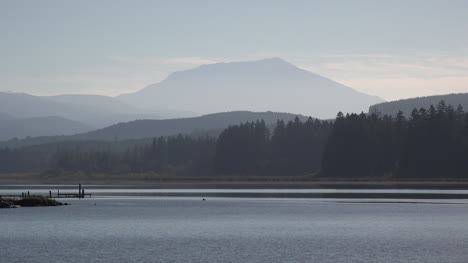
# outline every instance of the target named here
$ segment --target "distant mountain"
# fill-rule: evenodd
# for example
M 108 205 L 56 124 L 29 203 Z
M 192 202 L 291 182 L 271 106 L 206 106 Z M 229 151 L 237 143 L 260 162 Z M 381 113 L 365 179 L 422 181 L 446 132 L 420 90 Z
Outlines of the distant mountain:
M 91 107 L 96 110 L 117 113 L 123 113 L 127 114 L 134 113 L 140 113 L 145 112 L 144 110 L 131 106 L 111 97 L 105 96 L 96 95 L 76 94 L 66 94 L 62 95 L 52 96 L 47 96 L 43 97 L 55 102 L 82 106 Z
M 57 116 L 59 113 L 62 116 L 66 116 L 71 119 L 79 119 L 86 114 L 91 114 L 91 110 L 88 113 L 87 109 L 81 109 L 73 105 L 70 106 L 62 103 L 54 102 L 45 98 L 22 93 L 10 93 L 0 92 L 0 111 L 16 118 L 44 117 L 51 116 Z
M 202 114 L 237 110 L 293 112 L 324 118 L 334 118 L 339 111 L 348 112 L 357 112 L 366 111 L 370 105 L 384 101 L 379 98 L 361 93 L 334 81 L 301 69 L 279 58 L 273 58 L 256 61 L 243 62 L 221 63 L 200 66 L 195 69 L 173 73 L 160 83 L 151 85 L 135 93 L 121 95 L 117 98 L 128 104 L 150 109 L 154 106 L 187 110 Z
M 468 93 L 463 93 L 461 94 L 456 94 L 440 95 L 414 98 L 395 101 L 381 103 L 374 105 L 369 108 L 369 113 L 373 113 L 378 112 L 382 114 L 395 115 L 400 110 L 406 115 L 404 116 L 409 116 L 414 108 L 418 109 L 422 107 L 427 109 L 431 105 L 435 106 L 443 99 L 447 105 L 452 105 L 455 109 L 458 105 L 462 105 L 466 112 L 468 109 Z
M 168 117 L 174 117 L 181 116 L 174 112 L 171 116 L 167 110 L 164 116 L 157 114 L 128 105 L 117 99 L 111 97 L 92 95 L 70 95 L 48 96 L 37 96 L 21 93 L 10 93 L 0 92 L 0 112 L 15 118 L 31 118 L 56 116 L 75 121 L 97 128 L 101 128 L 121 122 L 125 122 L 140 119 L 158 119 Z M 190 113 L 183 112 L 186 115 Z
M 0 140 L 8 140 L 14 138 L 24 138 L 30 136 L 59 135 L 68 135 L 85 132 L 92 130 L 93 128 L 84 124 L 59 117 L 35 117 L 37 118 L 13 119 L 0 119 Z
M 33 138 L 26 140 L 17 140 L 0 143 L 0 147 L 21 147 L 49 143 L 80 140 L 83 141 L 115 141 L 137 139 L 148 138 L 180 134 L 192 134 L 196 135 L 211 134 L 216 134 L 216 132 L 226 128 L 230 125 L 259 120 L 264 120 L 267 124 L 274 124 L 278 120 L 288 121 L 293 119 L 298 115 L 286 113 L 264 112 L 258 112 L 239 111 L 235 112 L 230 112 L 211 114 L 199 117 L 159 120 L 138 120 L 125 123 L 121 123 L 102 129 L 72 136 L 53 136 Z M 300 115 L 300 119 L 304 121 L 307 117 Z
M 172 110 L 155 106 L 152 110 L 143 109 L 136 106 L 131 106 L 118 99 L 111 97 L 98 95 L 78 94 L 66 94 L 62 95 L 44 97 L 53 101 L 73 105 L 90 107 L 97 112 L 110 112 L 114 114 L 111 123 L 107 123 L 105 126 L 120 122 L 129 121 L 137 119 L 159 119 L 163 118 L 165 119 L 170 118 L 195 116 L 195 112 Z M 100 123 L 102 123 L 102 119 Z

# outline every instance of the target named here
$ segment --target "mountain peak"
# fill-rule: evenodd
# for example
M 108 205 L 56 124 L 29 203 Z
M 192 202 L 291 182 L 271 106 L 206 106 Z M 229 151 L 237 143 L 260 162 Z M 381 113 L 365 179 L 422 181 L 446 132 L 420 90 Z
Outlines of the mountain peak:
M 267 58 L 255 61 L 250 62 L 253 63 L 258 63 L 268 65 L 273 65 L 278 67 L 282 67 L 297 68 L 296 66 L 289 62 L 279 57 L 270 57 L 272 58 Z
M 221 62 L 219 63 L 202 65 L 196 68 L 188 70 L 175 72 L 169 75 L 168 79 L 172 80 L 184 76 L 184 77 L 202 74 L 216 76 L 220 76 L 226 74 L 234 74 L 240 76 L 240 75 L 249 74 L 275 75 L 287 72 L 297 71 L 298 69 L 296 66 L 278 57 L 272 57 L 258 60 L 246 61 Z
M 254 64 L 275 65 L 291 66 L 295 67 L 294 65 L 283 59 L 279 57 L 270 57 L 272 58 L 267 58 L 256 60 L 249 61 L 245 61 L 231 62 L 231 63 L 236 64 L 241 64 L 245 65 Z M 230 63 L 226 63 L 229 64 L 231 64 Z M 216 64 L 211 64 L 214 65 Z
M 272 58 L 267 58 L 259 60 L 257 61 L 262 61 L 270 63 L 279 63 L 292 64 L 283 59 L 279 57 L 270 57 Z

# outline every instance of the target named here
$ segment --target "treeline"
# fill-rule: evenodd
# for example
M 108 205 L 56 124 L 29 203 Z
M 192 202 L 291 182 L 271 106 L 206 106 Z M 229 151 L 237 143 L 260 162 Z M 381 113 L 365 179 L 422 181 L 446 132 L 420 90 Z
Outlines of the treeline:
M 216 139 L 211 137 L 193 137 L 178 135 L 180 136 L 161 137 L 154 139 L 151 144 L 132 148 L 123 153 L 107 151 L 101 151 L 81 152 L 66 150 L 58 150 L 52 158 L 52 162 L 48 165 L 48 169 L 43 173 L 50 174 L 60 174 L 74 172 L 112 174 L 145 173 L 151 172 L 162 174 L 185 175 L 212 175 Z
M 13 149 L 5 148 L 0 150 L 0 173 L 19 173 L 35 171 L 39 171 L 45 168 L 48 164 L 51 156 L 42 152 L 35 151 L 30 149 Z
M 198 175 L 202 176 L 211 175 L 301 175 L 313 173 L 320 170 L 322 153 L 329 135 L 333 126 L 331 122 L 318 120 L 310 118 L 303 122 L 297 117 L 292 121 L 286 122 L 279 120 L 271 133 L 264 121 L 259 121 L 230 126 L 221 133 L 218 138 L 209 137 L 175 136 L 155 138 L 150 144 L 134 147 L 122 153 L 113 151 L 83 151 L 79 149 L 59 148 L 55 153 L 45 152 L 32 154 L 29 150 L 5 150 L 7 158 L 21 160 L 20 156 L 24 157 L 32 155 L 40 156 L 34 164 L 23 161 L 21 165 L 21 171 L 30 170 L 35 171 L 39 170 L 46 174 L 51 175 L 71 173 L 110 173 L 117 174 L 140 173 L 154 173 L 170 175 Z M 19 172 L 17 162 L 8 169 L 0 166 L 0 172 Z
M 70 147 L 50 151 L 50 144 L 44 152 L 40 148 L 6 149 L 0 150 L 0 172 L 41 172 L 48 175 L 75 173 L 127 174 L 136 173 L 153 173 L 167 175 L 187 175 L 196 176 L 219 175 L 253 176 L 265 175 L 288 176 L 318 174 L 322 177 L 350 178 L 421 179 L 439 178 L 456 179 L 468 179 L 468 115 L 461 106 L 454 108 L 442 101 L 434 107 L 414 109 L 408 118 L 401 111 L 395 116 L 374 114 L 338 114 L 335 122 L 312 119 L 302 121 L 298 118 L 288 122 L 280 121 L 273 127 L 267 127 L 264 121 L 249 122 L 228 127 L 217 137 L 172 136 L 156 138 L 149 143 L 132 147 L 124 151 L 100 150 L 94 151 Z
M 468 178 L 468 116 L 460 105 L 456 109 L 442 101 L 434 107 L 414 109 L 409 118 L 405 118 L 401 111 L 394 117 L 387 115 L 380 116 L 376 113 L 370 115 L 362 114 L 338 114 L 323 157 L 323 174 L 327 176 L 344 177 L 350 178 L 384 176 L 397 179 L 424 178 Z
M 309 174 L 320 170 L 322 154 L 328 137 L 333 126 L 331 122 L 309 118 L 306 122 L 301 122 L 299 118 L 295 118 L 294 120 L 287 123 L 282 121 L 278 121 L 271 135 L 263 121 L 233 126 L 228 128 L 219 136 L 216 147 L 215 166 L 216 174 L 239 175 L 300 175 Z
M 49 166 L 48 173 L 80 172 L 89 173 L 145 173 L 152 172 L 160 174 L 181 175 L 264 175 L 268 174 L 279 175 L 300 175 L 316 172 L 320 169 L 322 153 L 328 136 L 332 127 L 331 122 L 309 119 L 303 123 L 298 117 L 289 122 L 279 121 L 271 134 L 264 121 L 250 122 L 229 127 L 222 132 L 217 139 L 212 137 L 195 137 L 187 136 L 159 137 L 150 144 L 142 147 L 136 147 L 121 154 L 109 152 L 91 152 L 59 151 L 52 157 L 53 161 Z

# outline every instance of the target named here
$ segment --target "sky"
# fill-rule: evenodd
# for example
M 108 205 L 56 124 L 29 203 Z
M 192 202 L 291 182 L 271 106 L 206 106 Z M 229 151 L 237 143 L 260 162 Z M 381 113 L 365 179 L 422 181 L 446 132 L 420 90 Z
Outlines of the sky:
M 332 79 L 362 92 L 389 100 L 428 95 L 468 92 L 468 1 L 395 0 L 389 1 L 333 1 L 274 1 L 239 0 L 235 1 L 142 1 L 96 0 L 90 1 L 0 0 L 0 91 L 24 92 L 36 95 L 50 95 L 72 93 L 114 95 L 137 91 L 148 85 L 162 80 L 174 71 L 186 70 L 203 64 L 279 57 L 302 68 Z

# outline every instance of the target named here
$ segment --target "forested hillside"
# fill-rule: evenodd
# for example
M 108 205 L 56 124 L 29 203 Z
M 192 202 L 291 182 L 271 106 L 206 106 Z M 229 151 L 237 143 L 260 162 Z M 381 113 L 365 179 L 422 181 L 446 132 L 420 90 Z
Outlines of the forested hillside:
M 410 117 L 411 112 L 414 108 L 418 109 L 423 108 L 428 109 L 431 105 L 435 105 L 443 100 L 448 105 L 452 105 L 456 106 L 461 104 L 464 109 L 468 108 L 468 93 L 461 94 L 456 94 L 440 95 L 414 98 L 395 101 L 385 102 L 374 105 L 369 108 L 369 114 L 378 113 L 382 115 L 389 115 L 396 116 L 397 112 L 402 110 L 404 117 Z
M 52 175 L 56 175 L 79 172 L 86 173 L 153 173 L 179 175 L 265 175 L 269 174 L 280 175 L 296 175 L 309 174 L 320 170 L 321 155 L 332 126 L 331 122 L 315 120 L 311 118 L 304 122 L 297 116 L 294 120 L 288 122 L 278 121 L 271 135 L 264 121 L 249 122 L 244 124 L 230 126 L 222 132 L 218 139 L 206 136 L 200 137 L 185 136 L 181 135 L 155 138 L 151 143 L 128 148 L 127 151 L 105 150 L 105 144 L 98 150 L 81 150 L 91 146 L 75 144 L 59 147 L 54 152 L 48 145 L 16 149 L 5 149 L 0 152 L 0 163 L 5 163 L 0 168 L 0 172 L 17 172 L 34 171 Z
M 179 134 L 199 136 L 209 135 L 213 136 L 217 136 L 226 128 L 231 125 L 259 120 L 264 120 L 268 126 L 272 126 L 280 119 L 287 121 L 294 119 L 297 115 L 302 120 L 306 120 L 307 117 L 288 113 L 268 112 L 235 111 L 233 112 L 215 113 L 197 117 L 160 120 L 139 120 L 117 124 L 101 129 L 85 133 L 69 136 L 50 136 L 30 138 L 19 140 L 11 140 L 0 143 L 0 148 L 5 147 L 13 148 L 55 143 L 75 141 L 101 141 L 116 142 L 132 140 L 137 140 L 165 136 L 173 136 Z
M 255 176 L 271 175 L 280 176 L 310 175 L 333 179 L 382 179 L 386 180 L 429 179 L 468 179 L 468 115 L 460 104 L 455 108 L 442 101 L 435 106 L 413 110 L 407 119 L 400 110 L 396 116 L 372 114 L 338 114 L 335 121 L 322 121 L 310 118 L 304 121 L 297 117 L 293 120 L 286 122 L 281 120 L 277 122 L 273 129 L 269 129 L 264 120 L 260 120 L 229 126 L 217 137 L 180 135 L 176 136 L 163 136 L 148 140 L 121 142 L 102 142 L 92 146 L 93 142 L 82 143 L 74 142 L 58 145 L 49 145 L 0 150 L 0 172 L 34 172 L 46 175 L 63 175 L 79 173 L 91 174 L 143 174 L 147 173 L 165 175 L 203 176 L 212 175 Z

